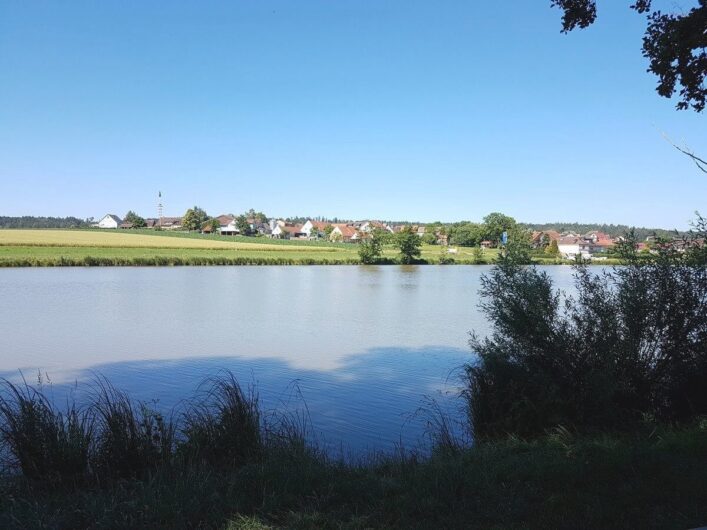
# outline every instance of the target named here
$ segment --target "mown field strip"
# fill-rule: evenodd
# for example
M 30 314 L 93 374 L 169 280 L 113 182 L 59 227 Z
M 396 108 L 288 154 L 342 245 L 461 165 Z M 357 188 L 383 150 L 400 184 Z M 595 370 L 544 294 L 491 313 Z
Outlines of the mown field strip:
M 302 251 L 313 252 L 331 252 L 336 250 L 332 247 L 296 246 L 286 246 L 255 242 L 251 243 L 193 239 L 189 238 L 172 238 L 150 235 L 113 232 L 54 230 L 0 230 L 0 246 L 79 247 L 114 248 L 191 249 L 218 250 L 238 250 L 292 252 Z

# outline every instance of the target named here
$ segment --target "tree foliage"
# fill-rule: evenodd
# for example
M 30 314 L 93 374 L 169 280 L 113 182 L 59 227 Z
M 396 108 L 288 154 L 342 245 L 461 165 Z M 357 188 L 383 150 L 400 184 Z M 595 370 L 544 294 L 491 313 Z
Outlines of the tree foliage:
M 186 211 L 182 219 L 182 227 L 190 231 L 197 231 L 201 229 L 203 223 L 207 221 L 209 217 L 205 211 L 197 206 L 195 206 Z
M 514 218 L 498 212 L 492 212 L 483 218 L 485 229 L 485 238 L 497 244 L 501 239 L 503 232 L 507 232 L 516 227 L 516 222 Z
M 472 262 L 475 264 L 482 264 L 484 261 L 483 251 L 481 247 L 477 246 L 473 248 L 472 253 Z
M 643 40 L 642 53 L 649 61 L 648 71 L 658 76 L 657 92 L 660 96 L 671 98 L 678 90 L 680 98 L 676 106 L 680 110 L 692 108 L 698 112 L 704 111 L 707 95 L 707 87 L 704 82 L 707 71 L 707 0 L 698 0 L 698 6 L 678 14 L 667 14 L 653 8 L 651 0 L 636 0 L 630 7 L 638 12 L 647 16 L 647 25 Z M 577 28 L 586 28 L 595 22 L 597 15 L 596 0 L 551 0 L 551 4 L 563 10 L 562 31 L 566 33 Z
M 251 234 L 251 227 L 245 214 L 240 216 L 236 217 L 236 226 L 241 236 L 242 235 L 247 236 Z
M 145 219 L 136 214 L 134 211 L 130 210 L 125 215 L 123 221 L 125 222 L 132 223 L 134 228 L 141 228 L 146 226 Z
M 483 239 L 485 234 L 485 226 L 478 223 L 457 223 L 449 227 L 450 244 L 461 246 L 470 247 L 478 246 Z
M 530 234 L 528 231 L 516 226 L 515 226 L 508 232 L 508 239 L 507 243 L 503 249 L 501 256 L 505 259 L 519 265 L 526 265 L 532 263 L 531 254 L 531 247 Z
M 420 237 L 413 230 L 412 226 L 407 225 L 396 235 L 396 244 L 400 252 L 400 262 L 403 264 L 413 264 L 421 255 L 421 250 L 422 242 Z
M 220 232 L 219 231 L 220 227 L 221 227 L 220 222 L 217 218 L 210 218 L 202 224 L 202 230 L 208 228 L 209 228 L 211 232 L 215 234 Z
M 371 236 L 361 241 L 359 245 L 358 252 L 361 263 L 366 264 L 374 264 L 379 260 L 382 252 L 382 242 L 379 234 L 374 231 Z
M 550 245 L 546 246 L 544 252 L 552 256 L 558 257 L 560 254 L 557 240 L 553 240 L 548 244 Z
M 0 216 L 0 228 L 77 228 L 89 226 L 92 219 L 84 220 L 74 217 L 68 217 L 64 218 L 58 217 L 47 217 L 25 216 L 16 217 Z
M 501 260 L 482 281 L 481 308 L 491 322 L 492 333 L 484 339 L 473 333 L 470 343 L 479 360 L 467 367 L 470 414 L 476 436 L 494 436 L 515 433 L 522 436 L 534 436 L 558 425 L 586 431 L 627 428 L 648 416 L 664 421 L 687 420 L 707 412 L 707 313 L 707 251 L 701 242 L 707 234 L 707 223 L 699 217 L 694 233 L 686 240 L 684 253 L 671 246 L 659 246 L 655 258 L 646 259 L 637 255 L 635 241 L 630 234 L 618 249 L 625 265 L 597 275 L 580 263 L 575 268 L 576 295 L 563 300 L 547 273 L 532 267 L 522 267 L 510 260 Z

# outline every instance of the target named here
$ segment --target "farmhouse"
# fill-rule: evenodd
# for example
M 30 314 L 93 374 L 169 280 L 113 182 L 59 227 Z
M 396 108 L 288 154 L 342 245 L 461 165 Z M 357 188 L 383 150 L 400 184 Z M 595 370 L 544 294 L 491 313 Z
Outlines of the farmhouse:
M 113 214 L 107 214 L 102 218 L 101 218 L 97 224 L 97 227 L 103 229 L 117 229 L 122 224 L 122 220 L 117 216 Z

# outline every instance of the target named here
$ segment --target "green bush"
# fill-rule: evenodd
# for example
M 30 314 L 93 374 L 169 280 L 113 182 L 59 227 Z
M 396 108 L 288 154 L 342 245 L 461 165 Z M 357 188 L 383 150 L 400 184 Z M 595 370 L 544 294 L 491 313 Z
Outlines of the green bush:
M 486 339 L 473 334 L 470 343 L 479 360 L 467 366 L 468 385 L 466 394 L 474 433 L 478 437 L 507 435 L 535 436 L 558 424 L 580 430 L 605 430 L 629 428 L 646 416 L 670 422 L 686 420 L 707 412 L 707 269 L 704 248 L 696 244 L 705 232 L 703 224 L 684 253 L 665 246 L 652 260 L 641 259 L 635 252 L 635 242 L 630 238 L 620 249 L 624 265 L 599 275 L 592 274 L 584 264 L 575 265 L 575 283 L 579 294 L 564 301 L 547 274 L 532 267 L 524 267 L 509 259 L 502 258 L 490 274 L 482 279 L 481 306 L 492 326 L 492 333 Z

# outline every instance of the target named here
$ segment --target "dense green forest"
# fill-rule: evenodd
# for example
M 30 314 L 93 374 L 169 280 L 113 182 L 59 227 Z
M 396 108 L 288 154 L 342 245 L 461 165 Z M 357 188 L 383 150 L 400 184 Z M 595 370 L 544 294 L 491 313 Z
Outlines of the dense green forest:
M 16 217 L 4 216 L 0 216 L 0 228 L 12 229 L 23 228 L 70 228 L 85 227 L 89 226 L 88 221 L 73 217 L 48 217 L 26 216 Z

